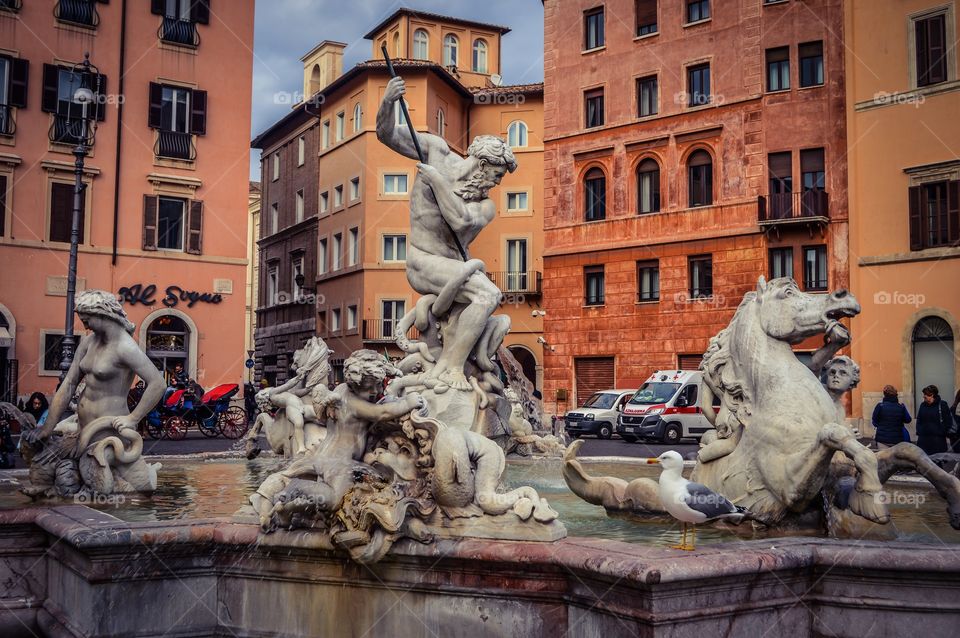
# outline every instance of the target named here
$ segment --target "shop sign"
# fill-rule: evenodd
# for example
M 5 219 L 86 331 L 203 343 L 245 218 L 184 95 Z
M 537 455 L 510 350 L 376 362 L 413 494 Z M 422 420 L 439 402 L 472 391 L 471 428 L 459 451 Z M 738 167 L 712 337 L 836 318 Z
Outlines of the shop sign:
M 176 307 L 182 302 L 186 302 L 188 308 L 192 308 L 198 302 L 214 304 L 222 303 L 222 295 L 218 293 L 200 292 L 186 290 L 176 285 L 166 287 L 164 297 L 160 300 L 162 304 L 170 308 Z M 157 302 L 156 296 L 157 286 L 153 284 L 145 285 L 139 283 L 128 287 L 121 287 L 118 292 L 123 302 L 132 305 L 141 304 L 147 306 L 154 306 Z

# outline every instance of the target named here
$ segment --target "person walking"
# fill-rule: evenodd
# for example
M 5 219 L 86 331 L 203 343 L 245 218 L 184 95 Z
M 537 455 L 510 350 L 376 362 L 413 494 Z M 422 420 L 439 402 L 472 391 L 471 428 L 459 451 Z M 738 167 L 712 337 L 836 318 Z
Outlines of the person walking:
M 938 388 L 934 385 L 929 385 L 922 389 L 923 402 L 917 409 L 917 431 L 918 439 L 917 444 L 929 455 L 947 452 L 947 435 L 953 422 L 953 418 L 948 404 L 940 397 Z
M 954 402 L 950 409 L 951 414 L 953 418 L 953 423 L 951 428 L 948 432 L 948 436 L 950 443 L 950 450 L 951 452 L 960 454 L 960 390 L 958 390 L 955 396 Z
M 911 423 L 911 416 L 905 405 L 899 402 L 897 389 L 890 384 L 883 387 L 883 398 L 875 407 L 872 417 L 872 424 L 876 428 L 875 441 L 878 449 L 885 449 L 909 439 L 904 437 L 905 424 Z

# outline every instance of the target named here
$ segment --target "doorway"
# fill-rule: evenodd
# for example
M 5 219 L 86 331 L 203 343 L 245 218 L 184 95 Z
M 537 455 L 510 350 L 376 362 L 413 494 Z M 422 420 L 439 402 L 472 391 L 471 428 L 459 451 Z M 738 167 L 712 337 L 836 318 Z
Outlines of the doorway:
M 195 378 L 195 371 L 190 369 L 189 352 L 190 342 L 192 337 L 190 329 L 182 319 L 173 315 L 163 315 L 152 321 L 147 328 L 146 345 L 146 353 L 157 368 L 163 373 L 169 386 L 172 382 L 174 370 L 177 364 L 181 364 L 187 375 L 191 378 Z
M 932 384 L 938 387 L 941 397 L 949 403 L 953 400 L 955 389 L 955 353 L 954 334 L 950 325 L 942 317 L 929 316 L 920 320 L 914 328 L 912 337 L 914 374 L 913 385 L 915 408 L 922 402 L 922 388 Z

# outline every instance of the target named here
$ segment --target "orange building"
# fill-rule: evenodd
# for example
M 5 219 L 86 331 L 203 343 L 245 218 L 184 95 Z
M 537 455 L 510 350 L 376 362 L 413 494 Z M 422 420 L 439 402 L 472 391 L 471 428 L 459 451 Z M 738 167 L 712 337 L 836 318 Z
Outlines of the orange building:
M 507 295 L 501 311 L 511 315 L 513 327 L 505 342 L 523 364 L 529 377 L 537 384 L 542 359 L 540 318 L 541 240 L 543 201 L 542 130 L 543 104 L 542 85 L 502 86 L 500 79 L 500 40 L 508 28 L 400 9 L 365 36 L 372 41 L 372 59 L 342 72 L 343 43 L 324 41 L 304 57 L 304 94 L 314 96 L 253 141 L 262 150 L 261 293 L 257 332 L 258 365 L 271 381 L 286 378 L 293 350 L 315 330 L 334 350 L 337 361 L 363 346 L 398 355 L 394 342 L 396 322 L 417 300 L 405 276 L 406 237 L 409 227 L 409 192 L 416 174 L 415 163 L 382 145 L 376 138 L 376 114 L 389 77 L 379 48 L 385 43 L 406 83 L 410 115 L 417 130 L 444 136 L 453 151 L 464 155 L 471 139 L 480 134 L 494 134 L 509 140 L 520 167 L 489 195 L 498 203 L 498 215 L 471 246 L 471 254 L 484 260 L 493 279 Z M 306 289 L 296 283 L 296 273 L 305 273 Z M 304 237 L 315 234 L 312 247 Z
M 862 303 L 863 313 L 853 321 L 852 357 L 861 364 L 861 385 L 853 400 L 854 413 L 869 419 L 885 384 L 895 385 L 913 415 L 924 386 L 935 383 L 950 404 L 960 384 L 960 124 L 960 83 L 957 42 L 960 22 L 956 0 L 846 0 L 845 7 L 847 106 L 852 289 Z
M 727 324 L 744 293 L 756 287 L 758 277 L 792 276 L 807 291 L 816 294 L 848 286 L 843 43 L 833 35 L 843 31 L 842 0 L 723 2 L 715 0 L 545 0 L 545 206 L 544 287 L 546 340 L 544 394 L 546 411 L 563 413 L 599 389 L 636 386 L 656 369 L 697 368 L 709 339 Z M 813 340 L 797 348 L 808 352 L 820 345 Z
M 52 394 L 59 374 L 60 340 L 64 327 L 65 295 L 74 184 L 72 143 L 62 124 L 79 80 L 70 70 L 88 52 L 101 75 L 96 137 L 84 168 L 85 192 L 78 262 L 78 289 L 95 288 L 121 293 L 131 320 L 138 325 L 134 336 L 162 370 L 182 361 L 189 374 L 205 386 L 242 380 L 249 150 L 242 134 L 249 129 L 254 1 L 217 2 L 201 1 L 136 2 L 32 1 L 0 4 L 0 269 L 0 379 L 5 396 L 41 391 Z

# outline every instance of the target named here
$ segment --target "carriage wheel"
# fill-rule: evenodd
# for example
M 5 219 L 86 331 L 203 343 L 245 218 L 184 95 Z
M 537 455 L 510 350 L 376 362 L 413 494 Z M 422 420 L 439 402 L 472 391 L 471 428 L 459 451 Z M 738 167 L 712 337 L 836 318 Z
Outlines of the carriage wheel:
M 205 436 L 209 438 L 213 438 L 217 437 L 222 433 L 219 424 L 222 417 L 219 415 L 196 423 L 200 432 Z
M 218 424 L 221 431 L 226 438 L 231 439 L 239 439 L 247 432 L 249 425 L 247 413 L 241 408 L 237 406 L 232 406 L 220 415 Z
M 162 439 L 164 436 L 164 421 L 154 422 L 147 419 L 146 430 L 151 439 Z
M 174 416 L 164 420 L 163 427 L 164 435 L 171 440 L 181 440 L 185 438 L 188 430 L 188 424 L 182 417 Z

